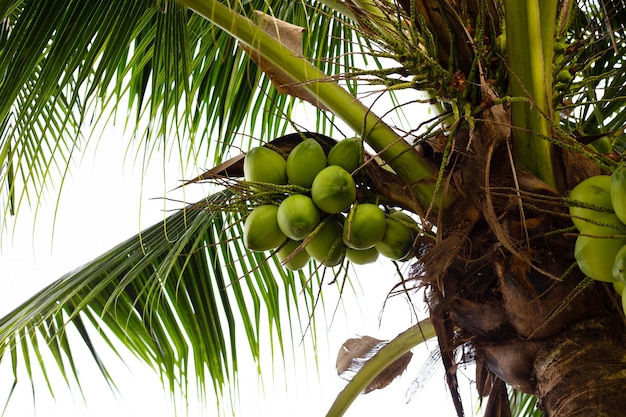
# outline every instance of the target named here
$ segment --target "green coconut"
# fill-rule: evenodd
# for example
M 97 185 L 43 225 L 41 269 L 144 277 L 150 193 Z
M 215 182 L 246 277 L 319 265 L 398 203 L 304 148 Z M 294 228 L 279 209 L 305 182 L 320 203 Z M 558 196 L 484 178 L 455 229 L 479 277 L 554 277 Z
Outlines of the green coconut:
M 356 170 L 363 163 L 363 144 L 361 139 L 357 137 L 347 138 L 340 141 L 330 149 L 328 156 L 328 165 L 336 165 L 340 166 L 350 173 Z
M 570 71 L 567 69 L 561 69 L 555 76 L 556 81 L 563 83 L 570 83 L 573 79 L 574 78 Z
M 388 216 L 393 219 L 398 221 L 411 229 L 412 233 L 412 240 L 413 243 L 419 234 L 420 227 L 416 220 L 407 214 L 398 210 L 390 212 L 392 213 Z M 413 254 L 409 253 L 406 259 L 401 259 L 402 262 L 410 258 Z
M 342 228 L 340 223 L 335 218 L 331 218 L 315 233 L 305 247 L 305 249 L 310 256 L 318 262 L 325 266 L 330 267 L 340 264 L 343 260 L 346 248 L 342 240 Z
M 310 197 L 300 194 L 295 194 L 288 197 L 279 205 L 277 213 L 277 220 L 280 230 L 288 237 L 293 240 L 298 241 L 303 239 L 320 223 L 320 212 Z
M 302 247 L 299 251 L 298 249 L 301 243 L 299 242 L 288 239 L 282 247 L 277 251 L 277 256 L 281 263 L 289 270 L 296 271 L 304 268 L 310 259 L 310 255 Z
M 395 210 L 390 213 L 389 217 L 398 221 L 406 225 L 407 227 L 411 228 L 414 234 L 417 234 L 419 230 L 419 224 L 412 217 L 407 214 L 399 210 Z
M 588 221 L 584 222 L 580 230 L 582 234 L 593 236 L 610 236 L 618 234 L 622 234 L 626 235 L 626 226 L 619 219 L 615 213 L 593 212 L 594 214 L 588 217 Z
M 585 179 L 573 188 L 570 192 L 568 198 L 584 204 L 592 206 L 594 208 L 587 208 L 572 206 L 569 207 L 569 212 L 572 218 L 574 225 L 583 233 L 587 227 L 599 223 L 595 219 L 599 216 L 613 211 L 613 207 L 611 201 L 611 195 L 610 191 L 611 185 L 611 177 L 607 175 L 599 175 Z
M 289 154 L 286 163 L 286 171 L 289 183 L 306 188 L 311 188 L 314 179 L 320 171 L 327 166 L 327 159 L 322 146 L 314 139 L 310 138 L 304 140 L 293 149 Z
M 410 256 L 414 239 L 415 239 L 415 232 L 413 228 L 408 226 L 413 224 L 418 225 L 411 217 L 399 211 L 396 211 L 386 218 L 386 226 L 385 233 L 382 239 L 374 245 L 381 255 L 391 259 L 403 261 L 407 260 Z
M 611 186 L 610 190 L 612 205 L 616 215 L 622 223 L 626 223 L 626 165 L 622 164 L 616 168 L 611 175 Z
M 589 144 L 590 148 L 591 147 L 598 152 L 603 154 L 607 154 L 612 151 L 612 147 L 611 140 L 607 137 L 604 137 L 597 139 Z
M 285 241 L 287 237 L 280 229 L 278 225 L 277 218 L 278 207 L 273 205 L 260 205 L 250 212 L 244 223 L 244 232 L 243 237 L 246 248 L 253 251 L 262 251 L 274 249 L 280 246 Z
M 353 249 L 347 246 L 346 251 L 346 257 L 353 263 L 359 265 L 363 265 L 370 264 L 376 262 L 379 256 L 378 250 L 374 247 L 362 250 Z
M 553 45 L 553 50 L 556 56 L 557 55 L 564 55 L 567 50 L 568 44 L 559 39 L 556 39 Z
M 354 205 L 344 223 L 343 232 L 343 241 L 349 248 L 361 250 L 371 248 L 376 243 L 382 239 L 385 233 L 386 225 L 386 219 L 385 212 L 375 204 L 364 203 L 362 204 Z
M 626 243 L 626 239 L 622 239 L 595 237 L 581 235 L 577 238 L 574 251 L 575 258 L 581 271 L 587 276 L 598 281 L 611 282 L 615 281 L 613 274 L 613 269 L 615 260 L 618 253 Z
M 356 185 L 350 173 L 338 165 L 331 165 L 320 171 L 314 180 L 311 189 L 311 196 L 315 204 L 323 211 L 330 214 L 336 214 L 350 207 L 356 198 Z
M 626 244 L 617 253 L 614 261 L 612 271 L 613 277 L 617 282 L 626 283 Z
M 246 155 L 244 159 L 244 164 L 243 168 L 245 181 L 260 182 L 275 184 L 287 184 L 286 162 L 282 155 L 275 151 L 266 147 L 262 146 L 251 149 Z

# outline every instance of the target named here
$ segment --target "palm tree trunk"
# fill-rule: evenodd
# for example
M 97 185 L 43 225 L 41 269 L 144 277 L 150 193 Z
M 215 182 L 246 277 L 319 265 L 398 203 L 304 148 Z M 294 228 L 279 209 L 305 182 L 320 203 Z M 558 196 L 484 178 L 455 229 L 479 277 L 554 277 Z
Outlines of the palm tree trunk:
M 555 338 L 539 351 L 534 366 L 534 375 L 537 381 L 536 388 L 541 407 L 549 417 L 610 417 L 624 415 L 626 407 L 626 334 L 623 321 L 616 319 L 593 319 L 578 323 Z
M 575 237 L 561 232 L 571 225 L 566 210 L 558 200 L 560 194 L 520 168 L 514 177 L 507 161 L 507 146 L 500 144 L 493 148 L 480 142 L 480 131 L 470 140 L 467 132 L 456 137 L 459 148 L 472 150 L 471 156 L 464 159 L 454 178 L 457 188 L 466 192 L 443 216 L 441 241 L 424 243 L 417 253 L 424 253 L 416 270 L 420 280 L 431 288 L 429 305 L 447 368 L 450 388 L 456 392 L 455 352 L 461 349 L 477 360 L 477 388 L 482 395 L 493 394 L 488 401 L 503 400 L 496 394 L 494 379 L 503 381 L 518 390 L 537 396 L 539 405 L 548 417 L 623 416 L 626 405 L 626 336 L 620 300 L 609 284 L 588 280 L 575 266 L 573 251 Z M 578 175 L 573 182 L 591 174 L 584 164 L 574 163 Z M 503 410 L 489 405 L 485 410 Z
M 516 389 L 537 396 L 539 406 L 548 417 L 575 417 L 620 416 L 626 408 L 626 333 L 618 299 L 608 284 L 597 282 L 582 286 L 579 274 L 558 284 L 545 279 L 521 264 L 504 258 L 488 264 L 454 262 L 440 282 L 443 293 L 438 287 L 431 292 L 429 301 L 442 351 L 447 358 L 450 387 L 454 394 L 456 384 L 454 354 L 460 346 L 471 357 L 476 358 L 477 370 L 477 387 L 482 396 L 493 394 L 498 386 L 492 380 L 499 379 Z M 563 253 L 563 258 L 568 259 L 572 255 Z M 475 236 L 471 242 L 479 243 Z

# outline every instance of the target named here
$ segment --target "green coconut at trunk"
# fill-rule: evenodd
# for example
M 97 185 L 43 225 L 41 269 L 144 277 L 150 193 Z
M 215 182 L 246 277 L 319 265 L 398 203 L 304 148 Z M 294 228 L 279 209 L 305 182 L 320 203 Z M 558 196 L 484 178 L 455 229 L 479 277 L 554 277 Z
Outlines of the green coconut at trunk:
M 581 207 L 573 205 L 569 207 L 569 211 L 572 221 L 579 231 L 584 231 L 589 225 L 598 224 L 597 217 L 606 213 L 613 212 L 613 206 L 611 200 L 611 177 L 606 175 L 598 175 L 586 179 L 581 182 L 572 189 L 569 194 L 569 199 L 573 200 L 577 203 L 587 205 L 594 208 Z
M 410 256 L 413 242 L 417 233 L 417 222 L 409 216 L 401 212 L 397 211 L 389 215 L 386 219 L 386 226 L 385 233 L 382 239 L 374 245 L 381 255 L 391 259 L 402 261 L 408 260 Z
M 619 282 L 623 284 L 626 283 L 626 244 L 617 253 L 614 261 L 612 270 L 613 276 L 616 282 Z
M 585 275 L 598 281 L 611 282 L 615 281 L 613 273 L 615 260 L 618 253 L 626 243 L 626 239 L 613 238 L 609 236 L 603 237 L 595 237 L 582 235 L 577 238 L 574 253 L 577 262 L 580 269 Z

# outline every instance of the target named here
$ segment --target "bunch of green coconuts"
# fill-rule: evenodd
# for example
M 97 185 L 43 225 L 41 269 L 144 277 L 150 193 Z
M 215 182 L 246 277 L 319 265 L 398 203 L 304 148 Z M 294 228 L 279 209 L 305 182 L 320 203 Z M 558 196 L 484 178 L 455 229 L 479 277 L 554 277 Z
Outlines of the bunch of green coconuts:
M 286 159 L 278 152 L 263 146 L 251 149 L 246 155 L 244 161 L 244 179 L 252 185 L 253 189 L 264 184 L 293 185 L 276 201 L 255 206 L 248 214 L 244 224 L 244 244 L 250 251 L 265 251 L 278 249 L 276 255 L 283 265 L 290 270 L 301 270 L 312 258 L 322 265 L 329 267 L 340 265 L 346 256 L 351 262 L 361 265 L 375 262 L 380 254 L 394 260 L 404 261 L 410 258 L 413 242 L 419 231 L 418 223 L 408 215 L 400 211 L 386 212 L 374 202 L 357 202 L 357 186 L 352 175 L 363 163 L 363 144 L 360 138 L 348 138 L 340 141 L 326 154 L 322 146 L 315 139 L 307 138 L 298 144 L 288 155 Z
M 621 165 L 610 175 L 600 175 L 587 178 L 571 190 L 569 197 L 573 204 L 568 208 L 573 222 L 580 233 L 575 244 L 575 257 L 579 267 L 584 274 L 596 280 L 612 283 L 615 289 L 622 297 L 622 305 L 626 312 L 626 246 L 626 165 Z

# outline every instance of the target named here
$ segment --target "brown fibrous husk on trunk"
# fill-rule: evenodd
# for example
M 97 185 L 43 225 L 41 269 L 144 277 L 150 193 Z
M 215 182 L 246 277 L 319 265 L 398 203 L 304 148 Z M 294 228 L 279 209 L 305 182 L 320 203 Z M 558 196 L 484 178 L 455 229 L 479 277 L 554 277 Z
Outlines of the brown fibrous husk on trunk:
M 459 131 L 455 140 L 459 152 L 452 176 L 456 189 L 462 191 L 454 205 L 444 211 L 439 223 L 437 240 L 425 242 L 416 251 L 423 254 L 413 267 L 412 275 L 419 285 L 428 287 L 427 299 L 448 372 L 447 377 L 459 415 L 463 414 L 457 392 L 455 353 L 458 349 L 469 351 L 477 366 L 477 388 L 481 395 L 490 396 L 486 411 L 500 416 L 505 398 L 500 381 L 526 393 L 537 395 L 540 406 L 549 417 L 616 415 L 610 411 L 626 409 L 626 396 L 620 394 L 626 387 L 626 350 L 623 313 L 618 298 L 609 284 L 587 280 L 576 267 L 573 252 L 576 237 L 559 191 L 552 189 L 525 171 L 510 167 L 510 153 L 506 140 L 482 140 L 480 131 L 490 131 L 483 126 L 473 132 Z M 561 178 L 567 189 L 588 176 L 600 174 L 598 168 L 577 154 L 563 151 Z

